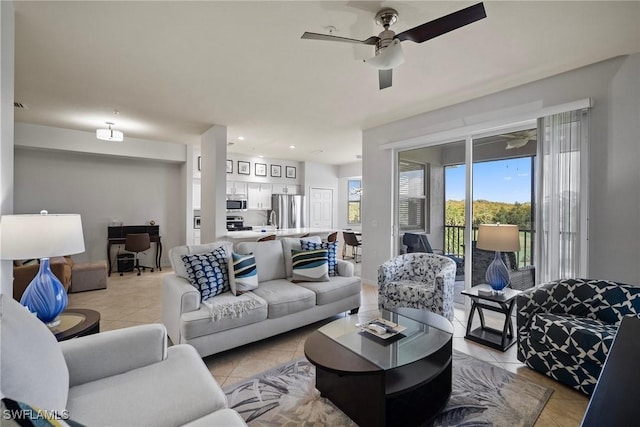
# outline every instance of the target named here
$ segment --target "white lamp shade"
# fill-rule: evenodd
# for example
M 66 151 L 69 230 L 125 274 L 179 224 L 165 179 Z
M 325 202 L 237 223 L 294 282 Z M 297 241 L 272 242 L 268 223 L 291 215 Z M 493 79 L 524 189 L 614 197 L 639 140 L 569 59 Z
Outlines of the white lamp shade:
M 79 214 L 60 214 L 44 215 L 40 214 L 32 215 L 3 215 L 0 219 L 0 258 L 5 259 L 24 259 L 47 258 L 82 253 L 85 249 L 81 219 Z
M 486 250 L 515 252 L 520 250 L 519 229 L 517 225 L 495 224 L 479 224 L 477 243 L 477 248 Z
M 96 135 L 97 139 L 109 141 L 122 142 L 123 140 L 123 132 L 111 129 L 96 129 Z
M 399 39 L 394 39 L 390 45 L 377 55 L 363 61 L 380 70 L 385 70 L 392 69 L 404 63 L 404 54 Z

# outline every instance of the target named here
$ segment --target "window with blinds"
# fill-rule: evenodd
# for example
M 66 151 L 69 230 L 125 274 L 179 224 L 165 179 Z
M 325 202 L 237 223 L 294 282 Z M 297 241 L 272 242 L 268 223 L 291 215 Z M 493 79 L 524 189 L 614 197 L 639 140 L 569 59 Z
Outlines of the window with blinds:
M 401 231 L 426 231 L 427 216 L 426 178 L 427 164 L 405 160 L 399 160 L 399 227 Z

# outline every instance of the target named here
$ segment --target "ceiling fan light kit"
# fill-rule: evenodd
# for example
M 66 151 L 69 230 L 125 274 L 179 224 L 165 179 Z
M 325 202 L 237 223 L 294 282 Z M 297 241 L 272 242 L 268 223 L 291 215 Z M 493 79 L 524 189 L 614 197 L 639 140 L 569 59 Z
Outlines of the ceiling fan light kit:
M 482 2 L 474 5 L 410 29 L 398 34 L 388 28 L 398 20 L 398 12 L 390 8 L 381 9 L 375 16 L 375 22 L 385 28 L 378 36 L 372 36 L 365 40 L 361 40 L 316 33 L 305 32 L 301 38 L 307 39 L 344 42 L 376 46 L 375 57 L 363 61 L 379 69 L 379 76 L 380 90 L 392 86 L 392 69 L 400 65 L 405 61 L 400 42 L 408 40 L 417 43 L 421 43 L 472 23 L 486 17 L 486 13 Z

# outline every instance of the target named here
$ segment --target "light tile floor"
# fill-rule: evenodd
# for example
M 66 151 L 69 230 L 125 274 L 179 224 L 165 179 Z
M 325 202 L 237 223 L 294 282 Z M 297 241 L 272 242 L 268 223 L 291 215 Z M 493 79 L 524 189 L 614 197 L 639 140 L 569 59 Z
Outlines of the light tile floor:
M 140 277 L 131 272 L 121 277 L 115 272 L 108 280 L 108 289 L 69 294 L 69 307 L 94 309 L 101 313 L 101 330 L 104 331 L 142 324 L 160 322 L 162 276 L 171 272 L 168 268 L 160 272 L 145 272 Z M 468 312 L 463 305 L 456 305 L 454 324 L 454 348 L 461 351 L 525 377 L 538 384 L 552 388 L 554 392 L 537 422 L 535 427 L 564 427 L 579 426 L 588 403 L 588 398 L 582 394 L 526 367 L 517 360 L 515 346 L 503 353 L 464 339 Z M 278 336 L 212 356 L 205 357 L 204 361 L 218 382 L 223 386 L 242 380 L 276 365 L 304 356 L 304 344 L 306 337 L 331 318 Z M 377 299 L 376 286 L 363 284 L 361 295 L 361 312 L 377 309 Z M 497 314 L 487 313 L 485 317 L 490 326 L 500 326 L 501 320 Z M 359 270 L 360 264 L 355 266 Z

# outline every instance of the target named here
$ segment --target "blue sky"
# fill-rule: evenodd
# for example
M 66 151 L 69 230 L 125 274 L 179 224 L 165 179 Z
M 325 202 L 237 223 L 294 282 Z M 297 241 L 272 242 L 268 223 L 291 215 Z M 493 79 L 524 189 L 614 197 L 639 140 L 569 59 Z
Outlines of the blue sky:
M 531 158 L 514 159 L 475 163 L 474 168 L 474 183 L 473 196 L 474 200 L 485 200 L 511 203 L 518 202 L 531 202 Z M 464 200 L 465 196 L 465 165 L 446 169 L 446 200 Z

